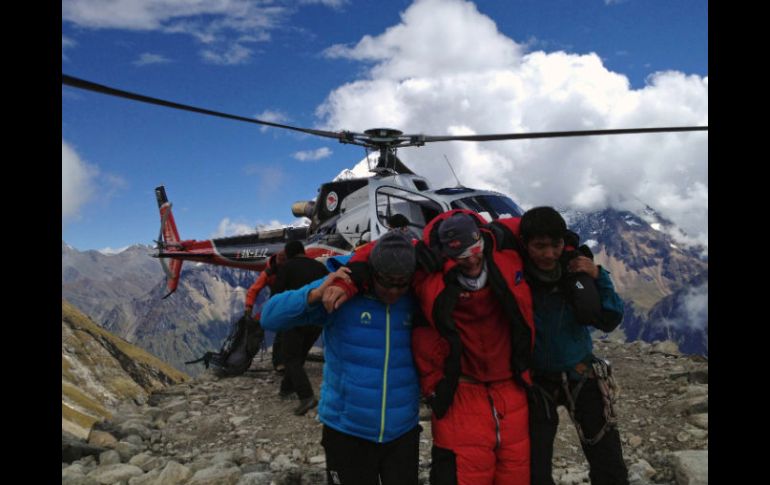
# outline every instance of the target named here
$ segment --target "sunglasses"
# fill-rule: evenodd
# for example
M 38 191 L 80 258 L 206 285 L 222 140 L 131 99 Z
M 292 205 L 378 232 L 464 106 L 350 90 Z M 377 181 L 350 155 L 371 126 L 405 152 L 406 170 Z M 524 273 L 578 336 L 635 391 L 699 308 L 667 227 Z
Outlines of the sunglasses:
M 374 280 L 381 286 L 386 289 L 402 289 L 408 287 L 411 283 L 411 275 L 405 278 L 391 279 L 383 275 L 375 273 L 374 276 Z

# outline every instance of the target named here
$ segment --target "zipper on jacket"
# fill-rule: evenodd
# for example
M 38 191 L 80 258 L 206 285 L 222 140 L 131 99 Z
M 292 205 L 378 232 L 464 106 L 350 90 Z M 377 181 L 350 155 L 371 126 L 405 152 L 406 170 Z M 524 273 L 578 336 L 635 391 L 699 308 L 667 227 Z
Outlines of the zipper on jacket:
M 542 351 L 545 369 L 550 370 L 554 368 L 557 362 L 557 358 L 554 354 L 558 351 L 558 345 L 554 340 L 559 334 L 563 325 L 564 310 L 566 303 L 562 298 L 559 298 L 560 302 L 559 311 L 559 315 L 555 326 L 548 328 L 548 338 L 544 339 L 544 349 Z M 549 308 L 549 296 L 554 293 L 553 291 L 546 294 L 542 294 L 540 299 L 541 301 L 540 306 L 544 309 Z M 548 319 L 552 318 L 551 312 L 545 312 Z
M 387 377 L 389 360 L 390 340 L 390 312 L 389 314 L 390 305 L 386 305 L 386 329 L 385 356 L 383 372 L 382 402 L 381 411 L 381 427 L 378 441 L 382 443 L 384 434 L 385 426 L 387 391 Z
M 552 330 L 549 341 L 547 367 L 549 369 L 553 369 L 556 365 L 560 363 L 556 355 L 559 351 L 559 347 L 558 342 L 555 341 L 562 332 L 564 313 L 566 302 L 563 298 L 560 298 L 559 316 L 558 316 L 556 328 Z
M 493 417 L 495 422 L 496 444 L 494 448 L 495 450 L 499 448 L 501 444 L 500 424 L 498 416 L 491 393 L 487 386 L 488 399 L 490 403 Z

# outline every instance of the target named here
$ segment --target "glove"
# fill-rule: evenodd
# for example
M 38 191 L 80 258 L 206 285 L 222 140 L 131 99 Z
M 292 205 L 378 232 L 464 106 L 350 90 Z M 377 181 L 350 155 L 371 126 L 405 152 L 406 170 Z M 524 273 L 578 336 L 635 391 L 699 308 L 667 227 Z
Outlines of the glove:
M 590 258 L 593 262 L 594 258 L 594 257 L 593 253 L 590 248 L 586 245 L 582 245 L 576 250 L 584 256 Z
M 440 419 L 445 415 L 452 403 L 454 395 L 454 391 L 449 384 L 446 378 L 442 378 L 436 386 L 432 395 L 427 398 L 428 403 L 438 419 Z
M 421 239 L 415 246 L 416 256 L 418 266 L 426 272 L 431 273 L 439 271 L 443 268 L 443 258 L 439 251 L 426 245 Z

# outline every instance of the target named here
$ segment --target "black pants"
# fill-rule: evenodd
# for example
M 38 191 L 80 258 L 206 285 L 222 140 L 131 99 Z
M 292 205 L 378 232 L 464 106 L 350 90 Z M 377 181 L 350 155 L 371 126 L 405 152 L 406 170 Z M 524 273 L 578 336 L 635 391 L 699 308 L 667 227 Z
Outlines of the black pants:
M 531 485 L 554 485 L 552 474 L 553 447 L 559 421 L 557 405 L 567 405 L 561 382 L 535 378 L 535 383 L 543 388 L 551 396 L 555 396 L 556 400 L 545 399 L 537 389 L 533 390 L 529 409 L 530 423 L 531 469 Z M 628 485 L 627 471 L 623 458 L 619 433 L 616 427 L 611 427 L 605 433 L 601 440 L 592 445 L 580 442 L 590 467 L 589 475 L 592 485 Z M 586 438 L 590 439 L 597 435 L 605 422 L 603 399 L 595 378 L 589 378 L 580 390 L 575 403 L 575 416 L 583 431 Z M 573 380 L 570 384 L 572 390 L 577 382 Z
M 284 332 L 282 331 L 276 332 L 272 347 L 272 364 L 274 369 L 277 369 L 279 365 L 283 365 L 283 361 L 281 345 L 282 345 Z
M 385 443 L 377 443 L 343 433 L 324 425 L 321 443 L 325 450 L 328 485 L 418 485 L 419 447 L 419 434 L 422 429 L 419 425 L 395 440 Z
M 318 338 L 322 331 L 322 327 L 314 325 L 308 325 L 291 328 L 283 333 L 283 341 L 281 345 L 281 351 L 285 367 L 285 371 L 280 390 L 285 393 L 296 392 L 299 399 L 305 399 L 313 396 L 314 394 L 311 384 L 303 366 L 309 351 L 313 344 Z

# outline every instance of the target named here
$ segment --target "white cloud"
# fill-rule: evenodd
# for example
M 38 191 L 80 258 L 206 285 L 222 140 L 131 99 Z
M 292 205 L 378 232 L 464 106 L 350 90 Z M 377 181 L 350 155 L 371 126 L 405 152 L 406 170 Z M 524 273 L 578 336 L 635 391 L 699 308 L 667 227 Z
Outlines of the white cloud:
M 211 238 L 219 238 L 226 237 L 249 234 L 253 234 L 259 231 L 278 229 L 289 226 L 295 227 L 308 225 L 310 221 L 306 218 L 298 218 L 289 223 L 284 222 L 277 220 L 271 220 L 267 222 L 258 221 L 254 224 L 250 224 L 243 222 L 236 222 L 226 217 L 220 221 L 216 231 L 210 235 Z
M 245 63 L 251 56 L 252 50 L 245 47 L 242 44 L 237 43 L 231 44 L 218 49 L 203 49 L 201 52 L 201 57 L 208 63 L 220 65 L 233 65 Z
M 270 40 L 270 31 L 281 25 L 291 12 L 290 8 L 274 2 L 255 2 L 251 0 L 199 0 L 192 2 L 188 0 L 114 0 L 107 2 L 100 0 L 62 0 L 62 19 L 83 28 L 146 31 L 156 31 L 171 34 L 188 34 L 207 47 L 201 50 L 201 57 L 207 62 L 226 65 L 243 63 L 249 60 L 253 51 L 244 44 Z
M 266 110 L 253 116 L 258 120 L 271 122 L 276 123 L 284 124 L 288 122 L 289 118 L 287 114 L 278 110 Z M 268 126 L 260 126 L 260 131 L 264 133 L 271 127 Z
M 685 322 L 688 327 L 693 328 L 702 328 L 708 324 L 708 283 L 707 281 L 702 285 L 688 290 L 684 303 Z
M 256 223 L 256 229 L 261 231 L 266 230 L 279 229 L 287 226 L 288 225 L 277 220 L 271 220 L 266 223 Z
M 335 45 L 326 50 L 326 55 L 366 62 L 369 68 L 364 77 L 334 89 L 317 111 L 324 128 L 358 131 L 388 125 L 408 133 L 443 134 L 511 133 L 587 129 L 699 125 L 708 125 L 708 78 L 668 70 L 649 77 L 642 89 L 632 89 L 625 75 L 609 70 L 595 53 L 574 54 L 541 51 L 525 52 L 525 46 L 500 34 L 492 20 L 478 12 L 474 5 L 462 0 L 418 0 L 401 15 L 401 22 L 377 36 L 365 36 L 353 47 Z M 435 143 L 399 151 L 399 157 L 414 170 L 428 177 L 435 186 L 456 184 L 443 158 L 447 155 L 464 185 L 506 192 L 522 206 L 549 205 L 594 210 L 610 206 L 623 209 L 642 200 L 683 229 L 692 240 L 708 243 L 708 134 L 700 132 L 588 137 L 477 143 L 461 142 Z
M 344 6 L 350 3 L 349 0 L 300 0 L 300 4 L 319 4 L 336 9 L 339 9 Z
M 302 161 L 313 161 L 318 160 L 329 157 L 332 153 L 331 149 L 327 147 L 323 147 L 315 150 L 301 151 L 295 152 L 292 156 L 296 159 Z
M 62 36 L 62 61 L 70 61 L 65 52 L 65 49 L 71 49 L 77 45 L 77 42 L 65 36 Z
M 227 237 L 231 236 L 247 234 L 256 232 L 254 226 L 245 223 L 232 221 L 227 217 L 221 220 L 216 231 L 209 237 L 216 238 Z
M 203 15 L 214 18 L 208 23 L 199 23 L 201 27 L 211 26 L 212 30 L 217 31 L 227 27 L 246 32 L 249 27 L 269 27 L 275 24 L 276 17 L 284 12 L 283 8 L 249 0 L 199 0 L 195 1 L 183 0 L 113 0 L 106 2 L 102 0 L 62 0 L 62 18 L 81 27 L 92 28 L 111 28 L 131 30 L 159 30 L 176 25 L 174 22 Z
M 400 79 L 407 77 L 448 75 L 460 72 L 479 72 L 511 65 L 521 54 L 521 46 L 498 32 L 495 23 L 487 17 L 481 15 L 474 4 L 467 2 L 439 0 L 418 0 L 401 15 L 402 23 L 389 28 L 378 37 L 364 36 L 354 48 L 336 44 L 325 51 L 326 56 L 334 58 L 338 57 L 378 63 L 372 69 L 373 78 Z
M 97 168 L 83 161 L 76 151 L 66 142 L 62 139 L 62 221 L 65 222 L 79 218 L 82 206 L 91 199 L 94 193 L 94 182 L 98 172 Z
M 171 62 L 171 60 L 160 54 L 146 53 L 142 53 L 137 60 L 133 61 L 133 64 L 137 66 L 143 66 L 153 64 L 160 64 L 167 63 Z

